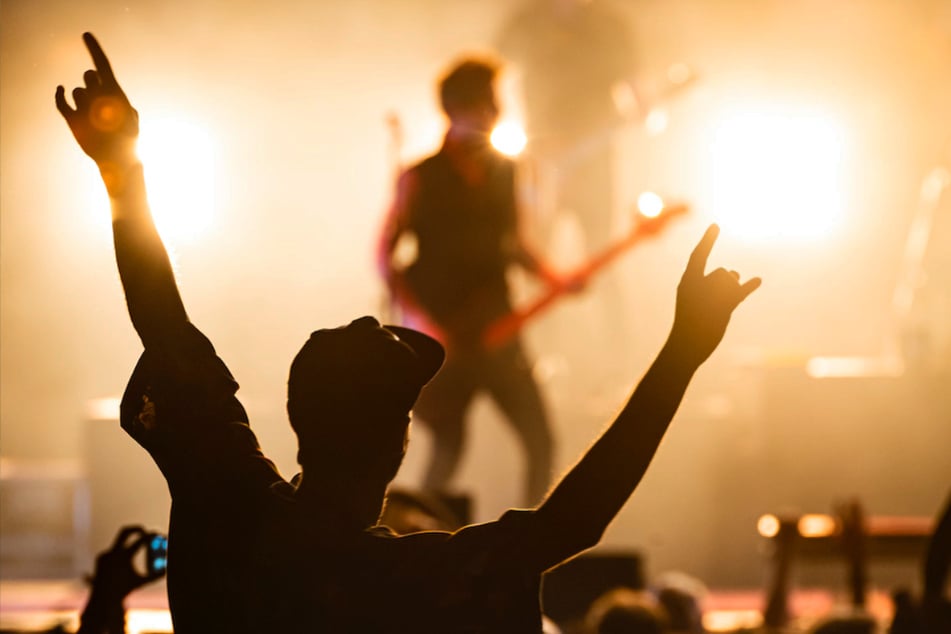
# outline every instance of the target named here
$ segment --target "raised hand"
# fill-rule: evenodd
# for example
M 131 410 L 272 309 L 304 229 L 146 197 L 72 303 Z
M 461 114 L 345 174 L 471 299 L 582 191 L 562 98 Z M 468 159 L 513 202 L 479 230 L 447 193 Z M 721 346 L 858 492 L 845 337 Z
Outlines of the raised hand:
M 145 548 L 151 536 L 140 526 L 126 526 L 121 529 L 109 550 L 103 552 L 98 555 L 92 583 L 94 593 L 119 601 L 136 589 L 163 576 L 165 572 L 139 572 L 132 563 L 136 553 Z
M 761 284 L 761 278 L 755 277 L 741 284 L 739 274 L 720 267 L 705 275 L 708 257 L 719 234 L 719 228 L 715 224 L 710 226 L 692 253 L 678 288 L 675 315 L 670 341 L 677 344 L 680 351 L 698 364 L 706 360 L 723 338 L 733 310 Z
M 139 130 L 137 113 L 118 84 L 107 57 L 93 35 L 87 32 L 83 34 L 83 39 L 94 63 L 95 70 L 88 70 L 83 74 L 84 87 L 74 88 L 72 92 L 75 109 L 68 104 L 63 85 L 57 87 L 55 97 L 56 106 L 65 119 L 82 150 L 96 162 L 104 173 L 121 169 L 135 162 L 135 144 Z

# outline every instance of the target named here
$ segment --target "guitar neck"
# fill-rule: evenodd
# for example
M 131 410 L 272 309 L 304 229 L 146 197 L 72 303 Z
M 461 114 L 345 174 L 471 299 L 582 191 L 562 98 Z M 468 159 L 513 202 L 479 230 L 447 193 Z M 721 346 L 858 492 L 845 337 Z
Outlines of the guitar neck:
M 628 235 L 598 252 L 566 277 L 572 281 L 572 287 L 576 284 L 582 285 L 624 253 L 644 239 L 655 235 L 664 228 L 672 217 L 687 212 L 687 205 L 676 205 L 664 210 L 663 217 L 650 218 L 640 221 Z M 490 349 L 497 348 L 513 338 L 524 326 L 527 322 L 543 312 L 558 299 L 567 293 L 571 287 L 567 285 L 559 285 L 550 287 L 531 303 L 497 320 L 488 326 L 483 335 L 483 344 Z

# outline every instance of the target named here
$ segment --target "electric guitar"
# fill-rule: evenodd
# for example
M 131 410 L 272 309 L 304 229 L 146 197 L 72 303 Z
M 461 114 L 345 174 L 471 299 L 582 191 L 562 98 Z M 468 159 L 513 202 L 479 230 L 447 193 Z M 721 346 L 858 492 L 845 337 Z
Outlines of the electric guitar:
M 597 273 L 606 267 L 621 255 L 644 240 L 657 236 L 668 226 L 672 219 L 687 212 L 690 208 L 685 204 L 677 204 L 663 207 L 656 216 L 650 217 L 637 213 L 632 229 L 626 236 L 595 254 L 585 263 L 565 276 L 566 283 L 550 287 L 536 299 L 527 305 L 497 319 L 486 327 L 482 335 L 482 345 L 488 349 L 495 349 L 508 342 L 515 336 L 533 319 L 544 313 L 557 300 L 576 287 L 584 284 Z

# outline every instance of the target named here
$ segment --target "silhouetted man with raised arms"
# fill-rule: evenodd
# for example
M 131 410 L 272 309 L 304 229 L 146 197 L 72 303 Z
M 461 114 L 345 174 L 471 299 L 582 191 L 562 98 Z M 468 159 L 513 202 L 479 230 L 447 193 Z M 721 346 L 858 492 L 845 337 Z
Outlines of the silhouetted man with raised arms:
M 404 456 L 410 410 L 420 390 L 442 362 L 442 348 L 425 334 L 381 325 L 367 316 L 341 328 L 316 331 L 293 361 L 288 384 L 288 414 L 299 441 L 302 477 L 293 485 L 285 481 L 261 451 L 236 395 L 237 385 L 207 339 L 188 321 L 167 256 L 147 209 L 142 168 L 134 153 L 138 121 L 96 41 L 88 33 L 84 36 L 97 70 L 84 73 L 84 86 L 73 90 L 75 108 L 68 105 L 62 86 L 55 99 L 82 149 L 98 163 L 111 200 L 117 261 L 132 321 L 145 347 L 122 401 L 122 426 L 151 453 L 168 481 L 172 497 L 168 566 L 170 603 L 176 634 L 219 632 L 540 632 L 538 596 L 541 572 L 595 544 L 641 479 L 696 369 L 719 344 L 734 308 L 760 284 L 757 278 L 740 285 L 736 273 L 718 269 L 706 276 L 703 271 L 717 232 L 711 227 L 693 252 L 678 290 L 676 314 L 669 339 L 617 418 L 536 510 L 508 511 L 500 520 L 451 532 L 429 532 L 399 537 L 376 524 L 388 485 Z

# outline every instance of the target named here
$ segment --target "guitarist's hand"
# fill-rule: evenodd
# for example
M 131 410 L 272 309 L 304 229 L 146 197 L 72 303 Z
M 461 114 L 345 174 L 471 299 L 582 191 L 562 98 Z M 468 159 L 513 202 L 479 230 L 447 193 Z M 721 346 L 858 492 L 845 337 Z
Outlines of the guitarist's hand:
M 577 294 L 586 290 L 587 286 L 587 276 L 575 273 L 573 274 L 554 274 L 553 278 L 548 280 L 549 285 L 555 288 L 562 289 L 566 292 L 572 294 Z
M 582 273 L 577 271 L 571 272 L 561 272 L 557 271 L 545 262 L 537 262 L 535 272 L 538 277 L 552 290 L 574 294 L 584 291 L 586 287 L 588 277 Z

